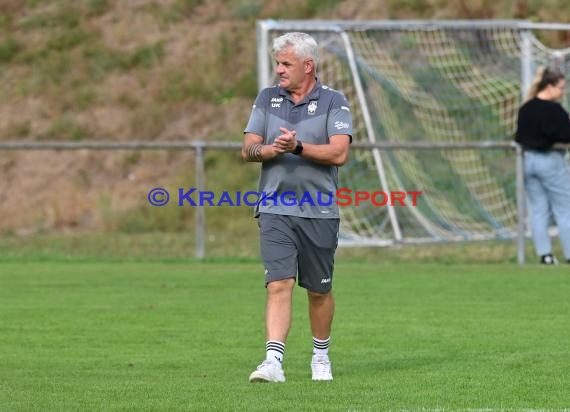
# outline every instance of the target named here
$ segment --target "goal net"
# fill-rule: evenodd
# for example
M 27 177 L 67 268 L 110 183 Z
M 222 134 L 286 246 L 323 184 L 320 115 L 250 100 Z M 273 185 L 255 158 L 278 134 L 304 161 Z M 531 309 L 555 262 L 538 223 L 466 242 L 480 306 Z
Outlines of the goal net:
M 397 22 L 375 21 L 259 21 L 258 26 L 259 88 L 276 84 L 271 46 L 274 38 L 288 31 L 304 31 L 314 36 L 321 46 L 321 60 L 316 72 L 323 83 L 343 92 L 351 103 L 354 125 L 353 143 L 377 143 L 379 148 L 351 149 L 350 160 L 340 171 L 340 187 L 369 192 L 421 192 L 414 207 L 409 197 L 401 204 L 379 206 L 366 202 L 341 208 L 341 244 L 366 245 L 388 245 L 393 243 L 514 238 L 517 233 L 517 198 L 515 152 L 512 144 L 518 108 L 539 64 L 555 64 L 568 69 L 568 50 L 553 50 L 543 45 L 534 34 L 530 23 L 513 21 L 403 21 Z

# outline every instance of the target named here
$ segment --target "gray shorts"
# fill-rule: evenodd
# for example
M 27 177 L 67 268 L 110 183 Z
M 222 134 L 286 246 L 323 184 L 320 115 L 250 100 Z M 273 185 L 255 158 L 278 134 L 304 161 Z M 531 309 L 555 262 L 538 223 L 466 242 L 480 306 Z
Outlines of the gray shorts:
M 273 281 L 297 277 L 298 285 L 308 290 L 319 293 L 327 293 L 331 290 L 334 265 L 334 257 L 338 242 L 339 219 L 319 219 L 261 213 L 258 222 L 260 230 L 260 243 L 261 255 L 265 268 L 265 285 Z

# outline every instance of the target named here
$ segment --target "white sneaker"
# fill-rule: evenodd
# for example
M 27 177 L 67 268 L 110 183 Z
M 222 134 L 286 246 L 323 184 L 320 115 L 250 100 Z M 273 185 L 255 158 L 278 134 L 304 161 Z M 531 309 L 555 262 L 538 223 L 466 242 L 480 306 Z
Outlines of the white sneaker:
M 249 382 L 285 382 L 285 377 L 284 372 L 281 366 L 274 362 L 268 360 L 264 360 L 257 368 L 257 369 L 250 374 L 249 378 Z
M 312 381 L 328 381 L 333 380 L 331 365 L 328 355 L 313 355 L 311 363 L 312 377 Z

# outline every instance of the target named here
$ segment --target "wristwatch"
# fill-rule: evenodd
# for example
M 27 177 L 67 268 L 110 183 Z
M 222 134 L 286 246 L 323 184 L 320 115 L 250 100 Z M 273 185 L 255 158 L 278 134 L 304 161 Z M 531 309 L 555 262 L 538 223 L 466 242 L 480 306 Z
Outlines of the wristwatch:
M 301 155 L 301 154 L 303 150 L 303 145 L 301 141 L 297 140 L 295 149 L 294 150 L 292 153 L 295 155 Z

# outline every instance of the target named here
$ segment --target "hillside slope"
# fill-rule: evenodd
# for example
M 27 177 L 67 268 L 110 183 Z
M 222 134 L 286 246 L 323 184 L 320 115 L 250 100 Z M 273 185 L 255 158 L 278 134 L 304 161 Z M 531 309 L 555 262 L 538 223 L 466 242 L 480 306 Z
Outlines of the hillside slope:
M 291 0 L 287 2 L 250 0 L 83 0 L 3 0 L 0 5 L 0 140 L 190 140 L 194 139 L 241 140 L 241 133 L 257 90 L 255 20 L 269 18 L 300 19 L 477 18 L 526 18 L 555 21 L 560 16 L 570 16 L 570 5 L 565 1 L 542 2 L 541 6 L 529 1 L 396 0 Z M 0 233 L 35 233 L 39 231 L 125 229 L 119 222 L 140 212 L 150 188 L 177 184 L 189 187 L 193 184 L 192 153 L 154 152 L 96 152 L 66 153 L 17 151 L 0 153 Z M 151 224 L 138 223 L 128 230 L 165 229 L 181 230 L 193 217 L 187 212 L 172 212 L 169 218 L 141 215 L 136 220 L 150 219 Z M 250 170 L 242 172 L 225 162 L 218 167 L 231 167 L 234 175 L 251 178 Z M 553 40 L 566 46 L 569 40 L 564 36 Z

